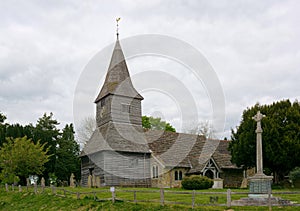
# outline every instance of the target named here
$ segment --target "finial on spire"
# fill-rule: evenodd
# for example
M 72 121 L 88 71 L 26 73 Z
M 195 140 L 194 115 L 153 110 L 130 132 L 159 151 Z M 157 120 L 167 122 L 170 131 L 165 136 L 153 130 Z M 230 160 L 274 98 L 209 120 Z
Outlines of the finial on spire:
M 117 27 L 116 31 L 117 39 L 118 41 L 119 38 L 119 24 L 118 24 L 121 18 L 119 16 L 117 19 L 116 17 Z

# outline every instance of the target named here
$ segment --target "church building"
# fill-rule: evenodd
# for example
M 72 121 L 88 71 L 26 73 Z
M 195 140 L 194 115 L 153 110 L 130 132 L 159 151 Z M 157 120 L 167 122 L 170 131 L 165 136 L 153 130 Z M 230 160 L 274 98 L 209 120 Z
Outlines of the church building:
M 243 179 L 243 174 L 241 169 L 230 162 L 231 157 L 227 149 L 229 141 L 223 140 L 210 140 L 202 136 L 196 135 L 172 132 L 151 130 L 145 132 L 142 126 L 141 102 L 143 98 L 133 86 L 123 52 L 117 35 L 117 39 L 113 51 L 110 63 L 103 86 L 95 100 L 96 108 L 96 117 L 97 127 L 90 139 L 83 148 L 81 155 L 81 163 L 82 185 L 94 187 L 107 186 L 159 187 L 180 187 L 182 178 L 188 175 L 195 174 L 207 176 L 217 181 L 216 186 L 239 187 Z

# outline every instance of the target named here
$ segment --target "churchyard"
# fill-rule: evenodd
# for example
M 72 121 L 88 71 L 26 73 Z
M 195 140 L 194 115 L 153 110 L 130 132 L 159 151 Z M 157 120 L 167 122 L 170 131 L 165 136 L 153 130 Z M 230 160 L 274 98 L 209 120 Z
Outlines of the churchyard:
M 18 187 L 10 186 L 6 187 L 2 185 L 0 188 L 0 210 L 20 210 L 26 208 L 26 210 L 38 210 L 42 209 L 51 210 L 130 210 L 189 210 L 193 209 L 198 210 L 286 210 L 300 210 L 300 189 L 280 189 L 272 190 L 272 196 L 279 197 L 293 202 L 295 206 L 284 206 L 286 205 L 267 207 L 269 206 L 231 206 L 228 203 L 228 189 L 211 189 L 205 190 L 189 191 L 178 188 L 168 189 L 164 189 L 162 198 L 162 190 L 158 188 L 115 188 L 115 193 L 112 193 L 110 188 L 57 187 L 47 187 L 43 188 L 39 186 L 22 187 L 21 191 Z M 230 196 L 231 201 L 246 197 L 248 193 L 248 189 L 232 189 Z

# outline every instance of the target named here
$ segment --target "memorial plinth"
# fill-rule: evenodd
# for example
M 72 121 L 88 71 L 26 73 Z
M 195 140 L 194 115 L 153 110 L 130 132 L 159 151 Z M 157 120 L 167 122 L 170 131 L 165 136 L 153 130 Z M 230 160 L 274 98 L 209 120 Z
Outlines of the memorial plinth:
M 252 177 L 249 177 L 249 192 L 248 197 L 253 198 L 268 198 L 268 194 L 271 193 L 271 186 L 273 177 L 271 176 L 261 175 L 257 175 L 257 174 Z
M 256 174 L 253 176 L 248 178 L 249 182 L 249 191 L 248 198 L 242 198 L 238 200 L 233 200 L 232 205 L 240 206 L 241 205 L 245 206 L 262 205 L 284 205 L 291 204 L 291 202 L 277 197 L 272 197 L 271 192 L 271 187 L 273 176 L 268 176 L 263 173 L 263 167 L 262 144 L 262 133 L 263 131 L 261 125 L 261 119 L 266 115 L 262 115 L 259 110 L 256 115 L 252 118 L 257 122 L 256 135 Z
M 263 172 L 263 165 L 262 144 L 262 133 L 263 131 L 261 125 L 261 121 L 264 116 L 265 118 L 265 115 L 261 114 L 259 110 L 256 115 L 251 119 L 253 119 L 257 122 L 256 135 L 256 173 L 253 177 L 249 177 L 249 195 L 247 195 L 251 198 L 268 198 L 268 193 L 271 193 L 271 186 L 273 177 L 271 176 L 266 176 Z

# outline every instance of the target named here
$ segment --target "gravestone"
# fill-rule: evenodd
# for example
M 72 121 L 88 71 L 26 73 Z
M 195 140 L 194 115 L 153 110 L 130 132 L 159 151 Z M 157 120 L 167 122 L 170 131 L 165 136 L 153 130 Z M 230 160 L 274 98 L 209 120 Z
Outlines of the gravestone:
M 45 186 L 45 180 L 43 176 L 41 179 L 41 184 L 42 192 L 44 192 Z
M 96 176 L 96 187 L 99 188 L 100 188 L 101 185 L 100 176 Z
M 88 178 L 88 187 L 91 188 L 92 186 L 92 175 L 89 175 Z
M 92 187 L 96 187 L 96 177 L 93 173 L 92 178 Z
M 74 180 L 75 177 L 73 173 L 72 173 L 70 177 L 70 187 L 75 187 L 76 186 L 75 183 L 75 178 Z
M 41 179 L 41 187 L 43 187 L 44 189 L 45 185 L 45 180 L 43 176 Z

